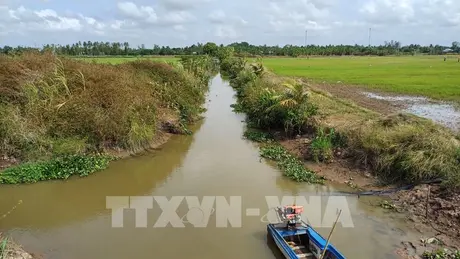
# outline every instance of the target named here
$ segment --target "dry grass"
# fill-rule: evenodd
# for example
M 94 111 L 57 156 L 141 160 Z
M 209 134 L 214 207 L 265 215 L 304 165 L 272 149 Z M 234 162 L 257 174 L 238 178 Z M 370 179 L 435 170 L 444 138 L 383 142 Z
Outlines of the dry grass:
M 451 132 L 429 120 L 408 114 L 393 114 L 386 116 L 360 107 L 351 102 L 342 100 L 323 93 L 316 93 L 311 96 L 312 102 L 319 107 L 321 117 L 317 122 L 317 126 L 335 128 L 339 134 L 344 135 L 347 139 L 347 143 L 353 159 L 376 172 L 382 180 L 390 183 L 405 182 L 411 183 L 440 178 L 444 179 L 444 187 L 450 190 L 457 190 L 460 186 L 460 168 L 458 151 L 460 147 L 459 142 Z
M 207 89 L 204 78 L 208 78 L 207 71 L 198 74 L 163 63 L 143 60 L 116 65 L 92 63 L 65 58 L 59 58 L 51 54 L 26 53 L 18 57 L 0 56 L 0 155 L 12 156 L 24 160 L 31 160 L 61 153 L 80 153 L 90 151 L 100 151 L 106 148 L 134 149 L 147 145 L 166 120 L 174 124 L 193 121 L 200 113 L 200 105 L 204 100 L 204 94 Z
M 6 237 L 2 236 L 2 233 L 0 233 L 0 259 L 25 259 L 32 258 L 32 256 L 23 250 L 21 246 L 18 245 L 10 239 Z
M 403 114 L 397 114 L 383 118 L 369 121 L 365 124 L 357 125 L 348 129 L 349 144 L 352 150 L 354 150 L 357 158 L 365 163 L 370 165 L 378 171 L 381 177 L 392 182 L 399 181 L 406 181 L 413 182 L 438 178 L 445 178 L 455 175 L 459 176 L 459 166 L 456 154 L 459 147 L 458 141 L 446 130 L 431 122 L 414 116 Z

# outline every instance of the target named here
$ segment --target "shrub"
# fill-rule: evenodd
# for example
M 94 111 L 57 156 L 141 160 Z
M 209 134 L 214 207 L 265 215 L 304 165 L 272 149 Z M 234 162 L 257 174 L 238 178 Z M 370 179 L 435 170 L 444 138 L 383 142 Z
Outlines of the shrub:
M 316 113 L 316 108 L 308 100 L 308 93 L 303 86 L 298 84 L 292 85 L 287 83 L 280 86 L 275 85 L 271 82 L 263 78 L 252 78 L 247 74 L 251 72 L 240 72 L 240 80 L 234 80 L 235 83 L 243 82 L 237 90 L 239 101 L 247 115 L 249 120 L 254 121 L 257 126 L 262 129 L 284 129 L 288 134 L 299 133 L 310 117 Z
M 415 182 L 426 180 L 441 178 L 450 180 L 445 183 L 450 183 L 452 187 L 456 186 L 454 179 L 459 178 L 459 163 L 456 157 L 456 153 L 458 149 L 458 141 L 454 139 L 450 133 L 430 121 L 417 118 L 414 116 L 402 114 L 392 115 L 382 119 L 374 120 L 349 128 L 347 133 L 348 143 L 356 158 L 375 169 L 381 178 L 391 182 Z
M 239 98 L 244 98 L 245 88 L 248 87 L 252 86 L 257 78 L 255 74 L 251 71 L 247 69 L 244 70 L 239 72 L 238 76 L 230 80 L 230 83 L 232 86 L 236 91 Z
M 251 67 L 253 71 L 252 72 L 258 77 L 260 77 L 265 73 L 265 69 L 263 65 L 260 61 L 259 59 L 259 62 L 255 63 L 253 63 L 252 62 Z
M 335 134 L 334 130 L 332 129 L 329 133 L 325 133 L 325 130 L 322 128 L 318 128 L 317 131 L 316 135 L 312 142 L 311 141 L 310 149 L 312 153 L 313 157 L 316 162 L 321 162 L 319 161 L 325 162 L 330 161 L 333 157 L 333 141 Z
M 272 134 L 255 130 L 249 129 L 244 132 L 244 137 L 249 140 L 262 143 L 266 143 L 274 141 L 274 138 Z
M 229 58 L 222 60 L 220 64 L 220 68 L 222 72 L 222 74 L 227 76 L 231 79 L 236 78 L 240 72 L 246 69 L 246 61 L 244 58 L 236 57 L 229 57 Z

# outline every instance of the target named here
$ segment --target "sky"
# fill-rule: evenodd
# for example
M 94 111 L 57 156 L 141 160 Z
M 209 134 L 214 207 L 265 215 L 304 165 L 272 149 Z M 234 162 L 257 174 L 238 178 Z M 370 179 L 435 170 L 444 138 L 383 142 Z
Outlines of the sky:
M 414 44 L 438 44 L 450 46 L 453 41 L 460 41 L 460 0 L 149 0 L 91 0 L 0 0 L 0 46 L 9 45 L 35 46 L 39 47 L 45 44 L 66 44 L 81 41 L 106 41 L 129 42 L 132 47 L 143 44 L 148 48 L 154 45 L 178 47 L 199 43 L 214 42 L 220 44 L 245 41 L 257 45 L 304 45 L 306 38 L 308 44 L 324 45 L 333 44 L 369 44 L 369 28 L 371 28 L 371 45 L 378 45 L 391 40 L 400 41 L 403 45 Z

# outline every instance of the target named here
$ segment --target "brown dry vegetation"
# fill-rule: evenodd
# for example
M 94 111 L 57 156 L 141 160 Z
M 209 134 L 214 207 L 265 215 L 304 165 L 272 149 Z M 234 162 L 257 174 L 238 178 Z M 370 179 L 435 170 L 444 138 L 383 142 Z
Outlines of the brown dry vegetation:
M 33 257 L 32 255 L 24 251 L 22 247 L 18 245 L 11 240 L 5 237 L 4 238 L 0 232 L 0 258 L 5 259 L 32 259 Z
M 190 68 L 190 62 L 176 67 L 165 63 L 148 61 L 137 61 L 116 65 L 92 63 L 65 58 L 59 58 L 51 54 L 26 53 L 18 57 L 0 56 L 0 157 L 4 160 L 18 159 L 24 161 L 45 158 L 53 155 L 92 152 L 100 152 L 106 149 L 137 149 L 148 145 L 155 138 L 157 131 L 171 131 L 178 132 L 186 130 L 186 124 L 198 118 L 210 75 L 206 59 L 202 61 L 202 69 Z

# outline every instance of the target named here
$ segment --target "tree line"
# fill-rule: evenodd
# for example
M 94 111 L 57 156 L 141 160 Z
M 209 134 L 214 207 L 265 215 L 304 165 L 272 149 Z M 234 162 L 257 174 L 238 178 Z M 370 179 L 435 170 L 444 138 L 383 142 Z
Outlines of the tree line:
M 241 56 L 289 56 L 293 57 L 311 55 L 329 56 L 352 55 L 360 56 L 367 55 L 383 56 L 392 55 L 416 55 L 420 54 L 433 55 L 439 55 L 447 53 L 460 53 L 460 42 L 453 42 L 451 46 L 433 45 L 424 46 L 419 44 L 413 44 L 402 46 L 400 42 L 392 40 L 377 46 L 351 45 L 312 45 L 304 46 L 288 45 L 282 46 L 254 45 L 244 42 L 238 42 L 232 43 L 226 46 L 232 48 L 235 54 Z M 25 51 L 51 51 L 59 55 L 80 56 L 122 56 L 167 55 L 198 55 L 206 53 L 206 46 L 214 48 L 223 48 L 224 44 L 219 46 L 217 44 L 209 42 L 205 44 L 199 43 L 184 47 L 172 47 L 155 45 L 151 48 L 147 47 L 143 44 L 139 46 L 133 47 L 127 42 L 104 42 L 80 41 L 73 44 L 60 45 L 56 44 L 47 44 L 40 48 L 36 48 L 20 46 L 14 47 L 8 46 L 0 47 L 0 53 L 9 54 L 14 54 L 21 53 Z

